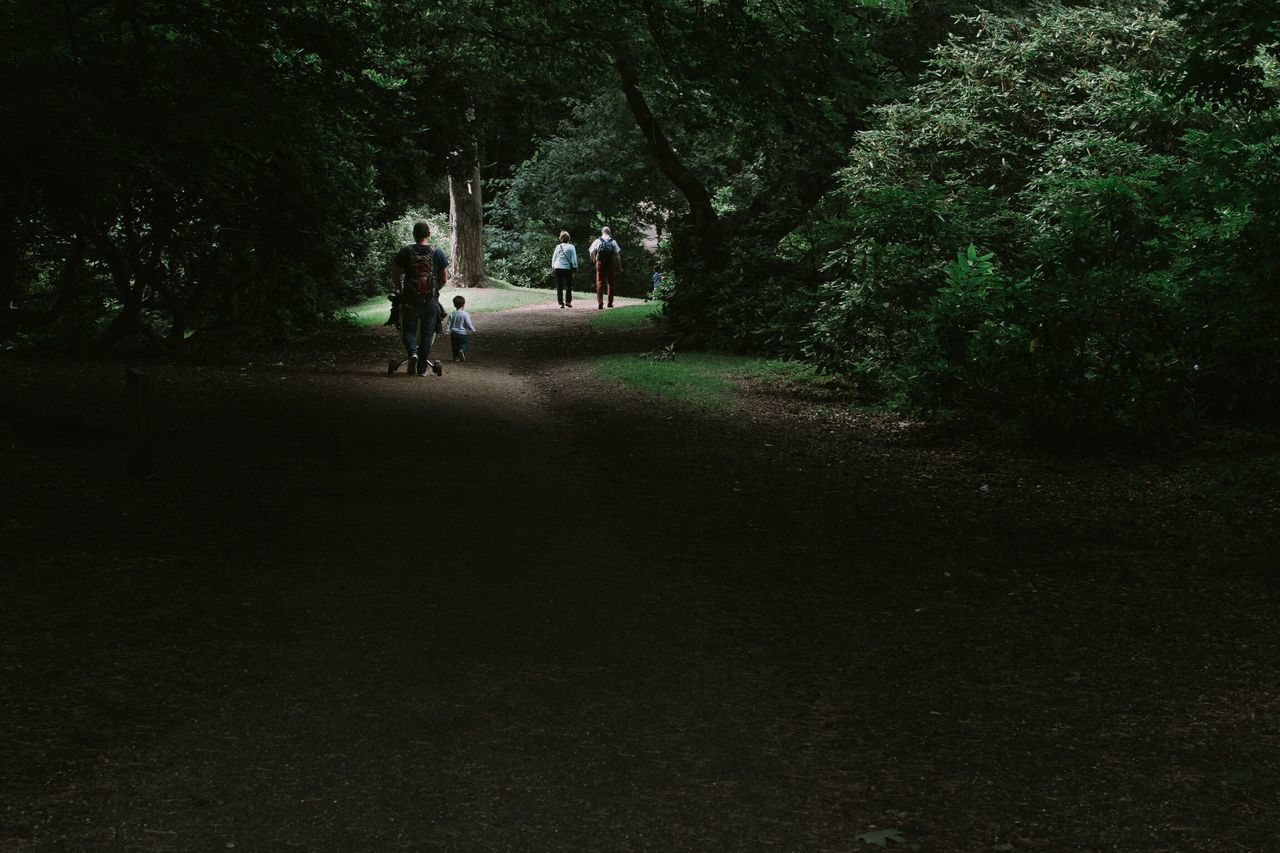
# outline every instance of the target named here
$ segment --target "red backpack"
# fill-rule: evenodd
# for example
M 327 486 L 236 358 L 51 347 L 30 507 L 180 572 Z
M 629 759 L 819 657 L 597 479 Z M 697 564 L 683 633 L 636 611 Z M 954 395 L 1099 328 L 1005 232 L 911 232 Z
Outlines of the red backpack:
M 405 283 L 406 289 L 410 289 L 421 295 L 431 295 L 435 293 L 434 249 L 428 245 L 426 254 L 417 252 L 415 247 L 410 247 L 408 255 L 408 269 Z

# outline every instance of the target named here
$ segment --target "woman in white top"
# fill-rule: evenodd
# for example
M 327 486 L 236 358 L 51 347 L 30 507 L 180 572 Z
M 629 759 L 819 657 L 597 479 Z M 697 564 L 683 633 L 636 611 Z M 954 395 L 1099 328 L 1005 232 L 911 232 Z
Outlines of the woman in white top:
M 561 308 L 572 307 L 572 276 L 578 265 L 576 249 L 570 241 L 570 234 L 566 231 L 562 231 L 559 236 L 559 241 L 553 251 L 551 266 L 556 283 L 557 300 Z

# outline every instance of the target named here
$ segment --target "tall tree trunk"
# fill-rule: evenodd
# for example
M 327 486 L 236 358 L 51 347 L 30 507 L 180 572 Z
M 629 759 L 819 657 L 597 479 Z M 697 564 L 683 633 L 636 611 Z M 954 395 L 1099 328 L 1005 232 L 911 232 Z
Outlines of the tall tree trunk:
M 624 47 L 620 46 L 614 51 L 614 60 L 629 107 L 658 167 L 685 197 L 693 217 L 698 253 L 709 270 L 722 266 L 723 253 L 717 250 L 723 239 L 724 225 L 715 212 L 708 189 L 693 171 L 680 159 L 651 110 L 640 88 L 639 74 L 634 60 Z
M 449 180 L 451 237 L 450 256 L 450 283 L 458 287 L 490 287 L 490 282 L 485 272 L 483 245 L 483 220 L 480 169 L 478 163 L 471 168 L 469 175 L 459 176 L 451 175 Z

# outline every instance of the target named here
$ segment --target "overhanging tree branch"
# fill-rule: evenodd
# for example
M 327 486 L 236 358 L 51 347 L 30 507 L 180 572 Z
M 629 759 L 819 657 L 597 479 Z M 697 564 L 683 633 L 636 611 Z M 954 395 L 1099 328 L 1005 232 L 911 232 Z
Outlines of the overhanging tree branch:
M 721 223 L 711 202 L 710 194 L 704 184 L 681 160 L 660 127 L 640 89 L 638 73 L 633 59 L 625 47 L 619 45 L 614 52 L 615 66 L 619 74 L 626 99 L 658 167 L 685 197 L 690 207 L 699 244 L 700 255 L 709 260 L 721 254 L 713 251 L 721 236 Z

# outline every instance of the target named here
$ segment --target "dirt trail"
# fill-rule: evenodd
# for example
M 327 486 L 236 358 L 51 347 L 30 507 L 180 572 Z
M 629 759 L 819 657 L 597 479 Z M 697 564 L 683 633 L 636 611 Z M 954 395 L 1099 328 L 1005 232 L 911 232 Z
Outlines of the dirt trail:
M 1114 485 L 1117 472 L 876 438 L 772 395 L 753 396 L 727 417 L 653 403 L 594 382 L 584 355 L 647 345 L 642 336 L 593 332 L 587 311 L 541 306 L 478 317 L 473 363 L 446 366 L 444 378 L 385 376 L 390 330 L 352 330 L 257 364 L 155 363 L 156 477 L 140 483 L 120 476 L 119 364 L 6 355 L 0 388 L 12 437 L 0 454 L 4 496 L 0 627 L 0 849 L 317 850 L 869 850 L 857 834 L 892 827 L 918 850 L 1279 850 L 1280 653 L 1273 600 L 1204 527 L 1206 513 L 1180 497 Z

